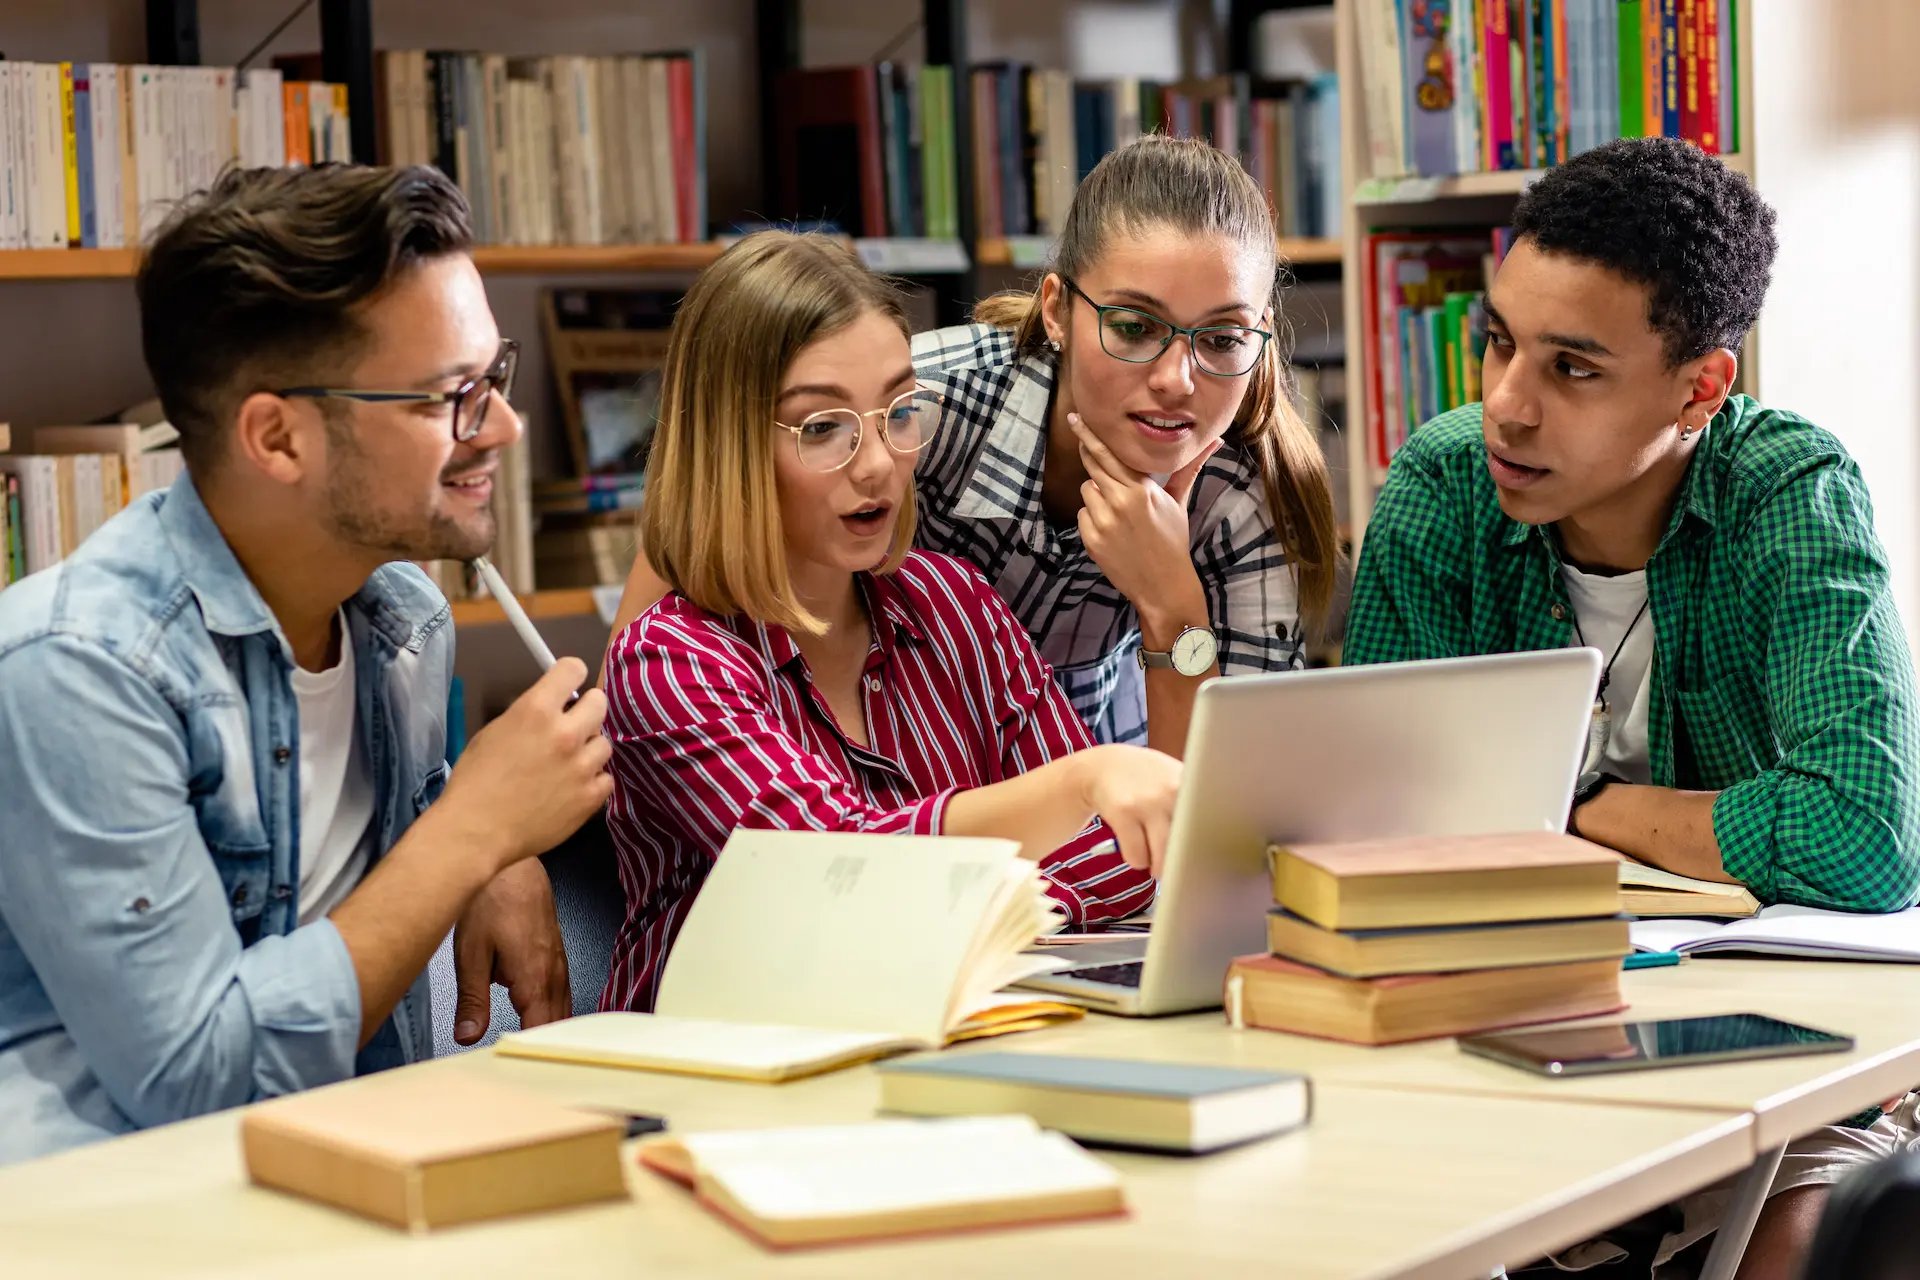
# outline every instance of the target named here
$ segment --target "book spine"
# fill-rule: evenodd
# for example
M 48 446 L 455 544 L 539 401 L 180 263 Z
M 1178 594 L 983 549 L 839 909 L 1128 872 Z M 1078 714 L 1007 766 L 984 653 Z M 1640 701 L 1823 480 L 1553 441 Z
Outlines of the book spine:
M 76 130 L 73 63 L 61 62 L 57 66 L 60 107 L 62 178 L 62 194 L 65 218 L 66 243 L 72 245 L 82 244 L 83 234 L 79 181 L 79 160 Z
M 1640 41 L 1640 0 L 1616 0 L 1615 9 L 1616 20 L 1619 121 L 1619 136 L 1629 138 L 1644 136 L 1644 111 Z
M 1660 0 L 1661 92 L 1661 136 L 1681 138 L 1680 48 L 1678 0 Z
M 0 249 L 25 248 L 26 240 L 20 203 L 20 179 L 24 169 L 18 146 L 19 119 L 14 96 L 14 77 L 19 65 L 0 61 Z
M 1699 146 L 1710 155 L 1722 153 L 1725 136 L 1721 126 L 1723 111 L 1723 57 L 1718 0 L 1696 0 L 1696 12 L 1701 30 L 1697 42 L 1700 56 L 1699 85 Z
M 1507 0 L 1482 0 L 1486 20 L 1482 50 L 1486 96 L 1486 118 L 1489 168 L 1512 169 L 1517 167 L 1512 127 L 1513 119 L 1512 87 L 1510 77 L 1511 49 Z
M 1680 137 L 1698 144 L 1702 135 L 1700 88 L 1701 61 L 1699 44 L 1700 26 L 1697 0 L 1679 0 L 1678 29 L 1680 76 Z
M 96 248 L 100 245 L 96 198 L 94 163 L 95 133 L 91 106 L 92 82 L 87 67 L 83 64 L 69 70 L 70 149 L 73 159 L 73 176 L 70 183 L 75 216 L 69 230 L 77 230 L 75 242 L 86 248 Z
M 692 61 L 684 56 L 670 59 L 668 66 L 672 108 L 677 241 L 689 244 L 702 238 L 705 230 L 698 224 L 701 217 L 696 168 L 698 163 L 695 137 L 696 113 Z

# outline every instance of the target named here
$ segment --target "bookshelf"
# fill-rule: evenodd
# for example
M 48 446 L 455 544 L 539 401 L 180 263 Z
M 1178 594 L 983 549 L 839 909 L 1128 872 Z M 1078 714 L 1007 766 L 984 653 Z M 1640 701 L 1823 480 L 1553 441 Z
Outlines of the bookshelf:
M 699 271 L 718 257 L 724 247 L 714 241 L 688 244 L 617 246 L 478 246 L 473 258 L 483 273 L 561 275 Z M 0 251 L 0 281 L 118 279 L 134 277 L 139 264 L 135 249 L 49 249 Z
M 1349 514 L 1356 556 L 1384 475 L 1369 453 L 1368 363 L 1366 358 L 1363 250 L 1367 233 L 1375 228 L 1478 229 L 1507 222 L 1520 195 L 1545 172 L 1539 169 L 1503 170 L 1436 177 L 1369 173 L 1368 96 L 1362 86 L 1359 5 L 1382 5 L 1384 0 L 1335 0 L 1337 71 L 1343 86 L 1341 128 L 1342 171 L 1349 186 L 1342 238 L 1342 290 L 1350 408 L 1344 430 Z M 1730 166 L 1754 177 L 1753 0 L 1732 0 L 1739 37 L 1731 54 L 1737 82 L 1742 152 L 1720 156 Z M 1757 384 L 1756 347 L 1751 338 L 1742 357 L 1742 388 L 1751 393 Z M 1770 306 L 1777 308 L 1780 290 L 1774 289 Z
M 984 238 L 976 244 L 974 260 L 978 266 L 1003 268 L 1036 269 L 1043 264 L 1051 244 L 1046 237 Z M 1339 238 L 1294 238 L 1282 237 L 1277 242 L 1278 253 L 1283 261 L 1291 265 L 1338 266 L 1343 262 L 1344 244 Z

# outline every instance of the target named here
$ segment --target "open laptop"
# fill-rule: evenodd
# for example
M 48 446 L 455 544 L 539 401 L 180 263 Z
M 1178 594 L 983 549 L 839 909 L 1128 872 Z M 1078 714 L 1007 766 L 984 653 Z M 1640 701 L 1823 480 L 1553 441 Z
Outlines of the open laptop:
M 1221 1006 L 1223 975 L 1234 956 L 1265 952 L 1272 891 L 1265 850 L 1270 843 L 1563 829 L 1582 757 L 1601 665 L 1598 651 L 1583 648 L 1216 679 L 1199 689 L 1151 927 L 1145 938 L 1074 944 L 1063 952 L 1073 967 L 1020 983 L 1117 1015 L 1156 1015 Z

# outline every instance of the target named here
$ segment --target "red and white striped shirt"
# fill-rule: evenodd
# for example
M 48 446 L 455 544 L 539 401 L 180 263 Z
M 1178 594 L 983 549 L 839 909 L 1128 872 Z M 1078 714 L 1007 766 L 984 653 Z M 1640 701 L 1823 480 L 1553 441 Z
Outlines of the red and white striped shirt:
M 947 802 L 956 791 L 1006 780 L 1093 743 L 1025 631 L 977 569 L 949 557 L 914 551 L 891 576 L 858 576 L 874 631 L 860 689 L 871 745 L 859 747 L 841 730 L 788 631 L 741 616 L 716 617 L 671 592 L 626 629 L 612 646 L 607 684 L 615 789 L 608 815 L 628 905 L 599 1008 L 651 1010 L 664 960 L 714 859 L 735 827 L 939 835 Z M 1151 877 L 1124 865 L 1104 824 L 1097 823 L 1041 861 L 1053 895 L 1074 922 L 1122 917 L 1146 907 L 1154 893 Z

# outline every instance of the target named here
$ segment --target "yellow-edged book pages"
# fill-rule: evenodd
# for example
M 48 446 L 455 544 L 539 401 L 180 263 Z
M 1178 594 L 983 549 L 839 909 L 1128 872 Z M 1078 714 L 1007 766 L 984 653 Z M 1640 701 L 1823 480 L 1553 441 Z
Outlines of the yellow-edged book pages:
M 890 1035 L 782 1025 L 742 1023 L 629 1012 L 603 1012 L 565 1019 L 503 1036 L 496 1047 L 501 1055 L 564 1062 L 768 1082 L 776 1082 L 817 1074 L 915 1047 L 917 1042 Z
M 1616 853 L 1558 832 L 1521 832 L 1467 836 L 1409 837 L 1270 848 L 1275 903 L 1323 928 L 1346 930 L 1610 916 L 1621 913 Z
M 711 1133 L 651 1140 L 640 1147 L 644 1166 L 691 1187 L 705 1205 L 760 1242 L 778 1248 L 814 1246 L 876 1238 L 1119 1214 L 1127 1207 L 1117 1172 L 1061 1134 L 1044 1132 L 1026 1115 L 868 1122 L 861 1124 Z
M 1685 916 L 1690 917 L 1744 918 L 1754 916 L 1760 909 L 1759 901 L 1744 885 L 1710 881 L 1685 876 L 1638 862 L 1622 856 L 1618 872 L 1624 909 L 1628 914 L 1641 917 Z
M 655 1013 L 754 1024 L 803 1026 L 888 1036 L 926 1047 L 1082 1016 L 1077 1006 L 1001 992 L 1012 983 L 1062 966 L 1058 958 L 1021 954 L 1035 938 L 1056 928 L 1060 920 L 1034 863 L 1021 857 L 1017 843 L 1005 840 L 749 830 L 733 833 L 697 896 L 665 962 Z

